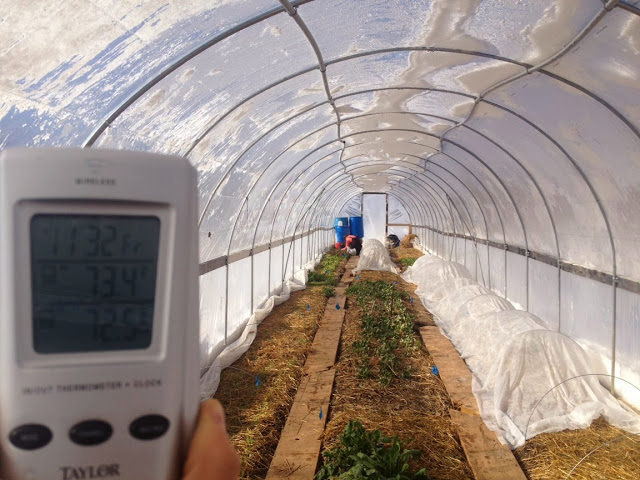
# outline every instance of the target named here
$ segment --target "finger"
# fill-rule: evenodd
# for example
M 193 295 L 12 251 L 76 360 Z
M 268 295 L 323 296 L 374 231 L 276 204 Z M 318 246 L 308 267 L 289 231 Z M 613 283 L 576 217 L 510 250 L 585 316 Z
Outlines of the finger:
M 184 480 L 235 480 L 240 472 L 240 461 L 226 431 L 224 412 L 221 403 L 213 399 L 205 402 L 201 405 L 198 422 L 187 457 L 184 470 Z

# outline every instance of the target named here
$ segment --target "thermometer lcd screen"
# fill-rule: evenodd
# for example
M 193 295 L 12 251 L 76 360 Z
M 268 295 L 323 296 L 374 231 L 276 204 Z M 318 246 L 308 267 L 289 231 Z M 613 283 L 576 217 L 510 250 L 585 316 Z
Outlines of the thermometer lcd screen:
M 147 348 L 151 345 L 159 242 L 160 220 L 152 216 L 136 216 L 37 214 L 31 218 L 30 233 L 33 332 L 34 351 L 44 354 L 139 349 Z

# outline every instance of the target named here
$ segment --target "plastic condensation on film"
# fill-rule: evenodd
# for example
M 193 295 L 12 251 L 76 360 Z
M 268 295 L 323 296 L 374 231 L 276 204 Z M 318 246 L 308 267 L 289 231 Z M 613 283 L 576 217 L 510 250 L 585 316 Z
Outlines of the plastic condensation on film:
M 591 31 L 581 40 L 579 49 L 572 49 L 563 56 L 562 61 L 546 66 L 545 69 L 580 85 L 603 99 L 626 118 L 637 123 L 638 115 L 635 105 L 638 92 L 637 77 L 631 68 L 638 60 L 639 50 L 638 43 L 638 33 L 640 29 L 640 16 L 630 14 L 620 9 L 613 9 L 599 24 L 599 28 Z
M 149 80 L 162 71 L 168 63 L 186 54 L 200 44 L 245 20 L 277 6 L 278 2 L 248 2 L 213 5 L 209 2 L 198 0 L 185 5 L 166 5 L 161 8 L 152 1 L 135 7 L 126 2 L 112 3 L 107 11 L 93 5 L 58 3 L 41 15 L 35 12 L 19 16 L 24 6 L 13 8 L 8 3 L 2 13 L 2 35 L 12 47 L 3 54 L 0 84 L 10 86 L 16 93 L 9 96 L 11 101 L 0 105 L 0 130 L 4 133 L 2 143 L 5 147 L 28 145 L 79 145 L 86 139 L 99 121 Z M 32 126 L 26 130 L 13 130 L 10 125 L 15 122 Z M 56 49 L 47 48 L 45 56 L 42 47 L 54 42 Z M 38 35 L 23 36 L 25 31 L 39 31 Z M 73 18 L 74 28 L 68 28 L 68 20 Z M 127 144 L 140 144 L 131 137 Z
M 114 122 L 114 127 L 133 132 L 139 137 L 148 138 L 152 133 L 156 145 L 163 145 L 163 152 L 184 153 L 190 146 L 190 141 L 212 118 L 211 112 L 221 114 L 243 99 L 275 81 L 314 65 L 315 58 L 308 54 L 303 35 L 288 19 L 286 15 L 280 14 L 253 26 L 249 27 L 222 41 L 215 47 L 205 51 L 161 81 Z M 287 54 L 276 58 L 260 54 L 261 49 L 277 48 Z M 206 85 L 206 88 L 195 89 L 193 85 Z
M 422 0 L 409 2 L 400 8 L 396 4 L 377 0 L 373 2 L 337 2 L 331 5 L 331 15 L 326 14 L 326 6 L 321 3 L 313 2 L 303 5 L 298 10 L 300 15 L 314 35 L 327 61 L 333 60 L 362 52 L 368 52 L 390 47 L 419 45 L 421 32 L 430 14 L 431 0 Z M 384 28 L 380 28 L 383 21 Z

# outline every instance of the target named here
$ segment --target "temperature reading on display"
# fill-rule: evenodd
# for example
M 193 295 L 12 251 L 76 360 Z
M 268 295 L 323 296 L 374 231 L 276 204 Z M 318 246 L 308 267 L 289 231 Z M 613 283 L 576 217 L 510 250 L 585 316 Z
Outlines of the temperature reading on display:
M 58 353 L 137 349 L 147 348 L 151 343 L 159 243 L 160 221 L 156 216 L 142 216 L 38 214 L 32 217 L 30 226 L 33 330 L 34 350 L 39 353 Z

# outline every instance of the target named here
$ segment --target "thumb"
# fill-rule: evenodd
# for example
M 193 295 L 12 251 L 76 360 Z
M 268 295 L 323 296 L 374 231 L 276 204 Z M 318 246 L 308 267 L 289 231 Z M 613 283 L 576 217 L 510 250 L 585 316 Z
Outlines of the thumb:
M 240 471 L 240 461 L 226 431 L 224 411 L 222 406 L 218 400 L 212 399 L 201 403 L 198 422 L 185 463 L 183 480 L 236 480 Z

